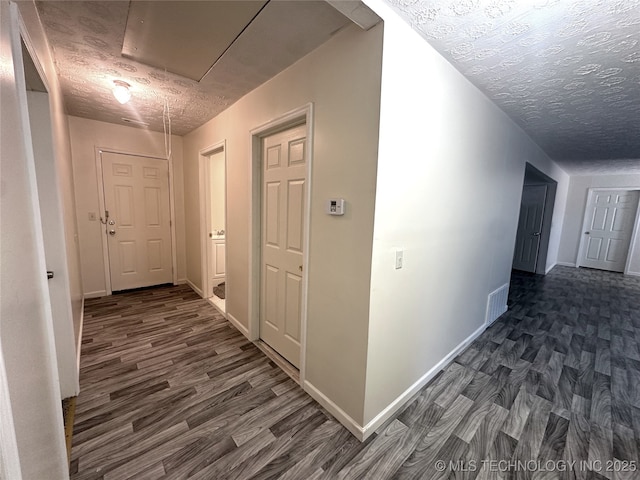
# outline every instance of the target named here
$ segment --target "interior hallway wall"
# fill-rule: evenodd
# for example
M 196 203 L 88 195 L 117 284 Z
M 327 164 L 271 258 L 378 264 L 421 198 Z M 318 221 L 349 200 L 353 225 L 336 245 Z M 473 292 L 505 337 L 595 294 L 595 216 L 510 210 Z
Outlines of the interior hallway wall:
M 220 115 L 185 137 L 184 142 L 185 174 L 185 199 L 188 279 L 202 289 L 200 247 L 200 213 L 198 185 L 199 151 L 225 139 L 227 143 L 227 277 L 228 293 L 226 304 L 228 314 L 248 329 L 249 322 L 250 246 L 251 158 L 251 130 L 310 102 L 314 103 L 313 166 L 311 193 L 308 311 L 306 378 L 317 389 L 358 422 L 362 421 L 368 318 L 370 268 L 376 171 L 382 24 L 366 32 L 353 25 L 337 33 L 327 42 L 272 79 L 248 94 Z M 337 197 L 346 198 L 346 213 L 342 218 L 325 215 L 325 200 Z
M 99 217 L 104 215 L 99 206 L 98 182 L 96 158 L 96 148 L 104 148 L 119 152 L 165 158 L 164 134 L 162 133 L 77 117 L 69 116 L 77 208 L 84 295 L 91 297 L 106 295 L 105 273 L 102 244 L 105 234 L 99 220 L 89 221 L 89 213 L 94 212 Z M 186 259 L 184 225 L 184 187 L 182 157 L 182 137 L 173 135 L 172 140 L 172 148 L 175 204 L 178 280 L 186 280 Z
M 61 480 L 68 477 L 52 317 L 45 272 L 46 268 L 30 128 L 19 31 L 18 4 L 0 1 L 0 96 L 1 111 L 0 134 L 0 391 L 0 472 L 12 480 L 48 479 Z M 36 15 L 34 3 L 25 3 L 19 6 L 25 12 L 24 20 L 32 39 L 43 38 L 44 33 Z M 52 119 L 55 123 L 63 118 L 59 92 L 53 82 L 51 90 L 53 106 Z M 64 124 L 57 124 L 55 135 L 64 137 Z M 54 73 L 53 63 L 43 65 Z
M 70 298 L 74 337 L 74 341 L 79 352 L 80 345 L 79 338 L 81 327 L 83 304 L 82 282 L 78 236 L 78 229 L 75 209 L 76 201 L 73 185 L 74 184 L 68 123 L 66 117 L 61 89 L 51 50 L 34 2 L 30 1 L 18 2 L 19 9 L 29 38 L 28 44 L 34 49 L 32 53 L 34 62 L 38 63 L 42 70 L 43 80 L 48 87 L 53 146 L 54 150 L 53 154 L 62 210 L 62 216 L 67 267 L 65 280 L 68 284 Z M 76 370 L 75 376 L 79 375 Z
M 558 261 L 568 265 L 576 265 L 579 246 L 581 240 L 588 190 L 592 188 L 621 188 L 628 187 L 640 190 L 640 173 L 623 175 L 582 175 L 572 176 L 569 187 L 565 221 L 563 226 L 561 247 L 559 253 Z M 636 237 L 635 244 L 630 245 L 630 252 L 632 256 L 629 272 L 640 276 L 640 233 Z
M 442 361 L 463 342 L 481 332 L 484 326 L 488 294 L 509 283 L 526 161 L 559 183 L 547 262 L 555 263 L 569 177 L 524 132 L 438 53 L 382 0 L 366 0 L 367 4 L 385 21 L 383 55 L 378 174 L 371 281 L 369 341 L 364 422 L 372 422 L 400 405 L 412 389 L 424 383 L 443 366 Z M 395 251 L 404 250 L 403 268 L 395 269 Z

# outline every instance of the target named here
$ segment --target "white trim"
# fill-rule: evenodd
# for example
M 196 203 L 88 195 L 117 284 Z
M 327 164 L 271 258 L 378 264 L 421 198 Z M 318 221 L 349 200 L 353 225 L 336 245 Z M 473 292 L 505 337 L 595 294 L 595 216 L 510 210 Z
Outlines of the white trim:
M 102 150 L 98 147 L 94 147 L 95 151 L 96 169 L 99 209 L 100 228 L 101 230 L 100 236 L 103 256 L 103 264 L 105 287 L 105 295 L 112 295 L 108 246 L 106 239 L 106 231 L 107 225 L 102 224 L 102 218 L 104 214 L 105 210 L 103 174 L 101 152 Z M 89 294 L 85 294 L 87 297 Z
M 639 191 L 639 196 L 636 214 L 636 218 L 632 230 L 632 234 L 631 236 L 623 273 L 626 275 L 633 274 L 628 271 L 631 259 L 634 252 L 634 247 L 636 242 L 640 237 L 640 187 L 590 187 L 588 191 L 587 199 L 585 205 L 582 229 L 580 235 L 580 241 L 575 266 L 579 268 L 584 250 L 586 247 L 586 237 L 584 233 L 589 228 L 588 209 L 595 191 Z
M 187 278 L 186 283 L 195 293 L 197 293 L 201 298 L 205 298 L 204 297 L 202 290 L 199 288 L 188 279 Z
M 368 434 L 365 433 L 365 429 L 352 418 L 330 399 L 321 392 L 321 391 L 308 381 L 300 384 L 302 384 L 305 391 L 321 405 L 327 410 L 346 428 L 360 441 L 364 441 L 371 432 Z
M 208 297 L 206 300 L 226 319 L 227 319 L 227 315 L 215 302 L 214 304 L 213 298 L 215 297 L 211 296 L 213 297 Z
M 100 290 L 98 291 L 88 292 L 84 293 L 84 298 L 86 299 L 90 299 L 103 297 L 109 295 L 106 290 Z
M 555 266 L 559 264 L 557 262 L 549 266 L 545 269 L 545 275 L 551 272 L 552 269 L 556 267 Z
M 578 268 L 577 267 L 576 263 L 570 262 L 564 262 L 558 261 L 552 268 L 556 266 L 556 265 L 559 266 L 574 267 Z
M 77 342 L 76 346 L 77 364 L 78 380 L 80 373 L 81 351 L 83 330 L 84 322 L 84 313 L 85 297 L 83 294 L 81 302 L 81 311 L 79 325 L 80 323 Z M 80 389 L 78 384 L 78 394 Z
M 308 103 L 251 130 L 249 139 L 251 154 L 249 158 L 250 186 L 249 198 L 250 218 L 249 271 L 249 324 L 247 338 L 252 341 L 258 340 L 260 328 L 259 323 L 261 268 L 260 262 L 261 224 L 261 184 L 262 180 L 261 167 L 261 138 L 279 132 L 298 125 L 306 125 L 306 139 L 308 147 L 306 151 L 306 180 L 308 187 L 306 193 L 303 257 L 302 294 L 301 305 L 300 384 L 304 386 L 306 367 L 307 323 L 309 272 L 309 256 L 311 209 L 313 146 L 314 140 L 313 103 Z
M 326 409 L 360 441 L 364 441 L 388 420 L 406 405 L 413 397 L 419 391 L 453 360 L 458 355 L 486 330 L 487 326 L 483 324 L 413 384 L 363 427 L 359 424 L 309 381 L 301 382 L 305 391 Z
M 366 439 L 397 412 L 419 391 L 453 360 L 458 355 L 486 330 L 488 326 L 483 324 L 474 332 L 457 346 L 446 356 L 399 396 L 393 401 L 366 425 L 362 428 L 363 432 L 363 436 L 362 441 Z
M 228 321 L 246 337 L 249 338 L 249 330 L 231 314 L 230 313 L 226 313 L 226 317 Z
M 199 195 L 200 217 L 201 282 L 203 287 L 202 290 L 207 293 L 205 298 L 210 298 L 213 287 L 209 273 L 209 261 L 210 249 L 208 243 L 208 239 L 207 232 L 211 230 L 208 202 L 210 198 L 209 165 L 208 159 L 212 154 L 220 152 L 224 153 L 225 177 L 225 233 L 227 229 L 227 154 L 226 138 L 200 150 L 199 155 Z M 227 252 L 225 246 L 225 265 L 227 265 Z M 225 243 L 226 241 L 226 232 L 225 234 Z
M 176 284 L 179 285 L 187 284 L 187 279 L 185 278 L 181 278 L 180 280 L 179 278 Z
M 178 271 L 177 258 L 178 254 L 177 249 L 176 219 L 175 198 L 174 171 L 173 156 L 169 155 L 166 159 L 168 162 L 169 180 L 170 223 L 171 247 L 172 263 L 172 281 L 173 285 L 177 285 Z
M 634 276 L 640 276 L 640 272 L 632 272 L 630 269 L 631 261 L 636 252 L 637 239 L 640 238 L 640 191 L 639 196 L 637 210 L 631 237 L 629 247 L 627 254 L 627 259 L 625 265 L 624 274 Z
M 172 284 L 178 285 L 176 220 L 175 211 L 175 200 L 173 166 L 173 157 L 165 158 L 155 154 L 139 153 L 121 150 L 116 148 L 95 146 L 95 154 L 99 207 L 100 210 L 99 215 L 101 219 L 105 209 L 102 158 L 102 153 L 109 153 L 154 159 L 164 161 L 168 161 L 170 216 L 171 250 L 172 262 Z M 106 235 L 101 235 L 105 280 L 106 295 L 112 295 L 108 246 L 106 240 Z M 101 224 L 101 228 L 104 227 L 106 231 L 106 225 Z M 86 297 L 91 294 L 85 294 Z

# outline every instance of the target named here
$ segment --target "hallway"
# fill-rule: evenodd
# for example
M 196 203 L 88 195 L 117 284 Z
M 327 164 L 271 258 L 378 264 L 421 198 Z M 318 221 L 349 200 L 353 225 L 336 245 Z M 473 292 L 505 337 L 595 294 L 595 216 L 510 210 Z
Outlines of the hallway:
M 406 409 L 380 432 L 361 444 L 216 312 L 212 306 L 184 286 L 158 288 L 86 301 L 80 395 L 78 399 L 72 453 L 72 479 L 181 478 L 227 479 L 270 478 L 312 479 L 357 478 L 447 478 L 455 467 L 466 468 L 462 478 L 496 478 L 502 469 L 525 479 L 523 468 L 486 461 L 541 461 L 543 466 L 559 466 L 558 461 L 576 462 L 571 478 L 637 478 L 637 472 L 613 472 L 637 469 L 640 440 L 640 279 L 593 270 L 557 267 L 547 277 L 513 274 L 508 312 L 414 398 Z M 531 478 L 563 478 L 559 472 L 543 472 L 526 463 Z M 619 460 L 608 469 L 607 461 Z

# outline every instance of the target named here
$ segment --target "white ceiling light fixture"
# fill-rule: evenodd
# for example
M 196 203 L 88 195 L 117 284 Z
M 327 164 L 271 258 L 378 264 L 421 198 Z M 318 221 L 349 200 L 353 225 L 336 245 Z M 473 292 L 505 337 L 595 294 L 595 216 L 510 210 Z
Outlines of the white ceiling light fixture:
M 131 98 L 130 85 L 126 82 L 119 80 L 114 80 L 113 82 L 115 86 L 112 91 L 115 98 L 117 99 L 119 103 L 124 104 L 128 102 Z

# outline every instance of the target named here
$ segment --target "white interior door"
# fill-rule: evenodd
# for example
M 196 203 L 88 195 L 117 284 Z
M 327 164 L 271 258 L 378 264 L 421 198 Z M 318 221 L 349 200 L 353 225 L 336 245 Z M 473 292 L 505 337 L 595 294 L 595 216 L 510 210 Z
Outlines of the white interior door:
M 109 257 L 111 288 L 116 291 L 168 283 L 172 283 L 172 265 L 168 161 L 164 160 L 130 155 L 102 152 L 102 162 L 105 208 L 109 213 L 106 227 Z
M 519 270 L 535 273 L 540 244 L 545 203 L 547 188 L 545 185 L 524 185 L 523 192 L 514 255 L 513 268 Z
M 586 228 L 581 257 L 579 265 L 587 267 L 618 272 L 624 272 L 630 241 L 632 234 L 638 203 L 639 191 L 632 191 L 594 190 L 591 195 L 586 207 L 584 224 Z
M 300 360 L 300 339 L 303 257 L 306 187 L 306 127 L 302 125 L 264 138 L 262 142 L 262 170 L 263 174 L 262 197 L 262 249 L 260 315 L 260 337 L 293 365 L 299 368 Z

